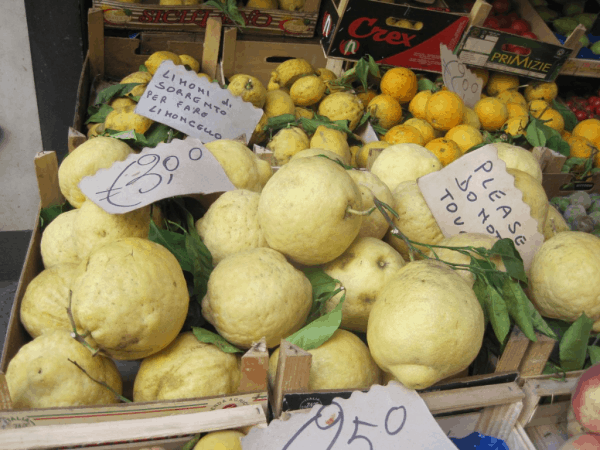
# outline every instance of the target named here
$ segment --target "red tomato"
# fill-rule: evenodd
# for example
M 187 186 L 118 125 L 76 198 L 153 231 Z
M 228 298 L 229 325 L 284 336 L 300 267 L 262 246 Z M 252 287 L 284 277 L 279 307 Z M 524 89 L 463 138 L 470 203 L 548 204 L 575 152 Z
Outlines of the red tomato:
M 588 98 L 588 104 L 596 108 L 599 106 L 600 106 L 600 97 L 596 96 L 592 96 Z
M 600 105 L 598 105 L 595 109 L 595 114 L 596 116 L 600 116 Z
M 525 37 L 531 39 L 538 40 L 537 34 L 536 36 L 533 32 L 527 31 L 529 32 L 524 32 L 520 35 L 523 37 Z
M 495 17 L 489 17 L 484 21 L 483 26 L 487 28 L 498 29 L 500 28 L 500 24 L 497 18 Z
M 580 110 L 576 110 L 578 111 L 575 111 L 575 115 L 578 121 L 582 121 L 588 119 L 588 114 L 584 111 Z
M 518 33 L 521 34 L 525 32 L 530 32 L 531 28 L 528 22 L 523 19 L 518 19 L 514 21 L 513 21 L 510 27 Z
M 507 18 L 510 20 L 511 24 L 516 20 L 521 18 L 520 17 L 518 13 L 513 11 L 514 12 L 510 12 L 512 13 L 507 14 Z
M 565 102 L 567 106 L 572 109 L 573 108 L 575 104 L 573 100 L 570 99 Z
M 515 35 L 517 35 L 517 32 L 511 28 L 501 28 L 497 30 L 499 31 Z
M 500 28 L 509 28 L 510 26 L 510 18 L 509 20 L 506 16 L 500 15 L 496 16 L 495 16 L 498 21 L 500 25 Z
M 499 14 L 503 14 L 507 13 L 510 9 L 511 8 L 511 4 L 509 0 L 495 0 L 492 4 L 492 8 L 495 13 Z

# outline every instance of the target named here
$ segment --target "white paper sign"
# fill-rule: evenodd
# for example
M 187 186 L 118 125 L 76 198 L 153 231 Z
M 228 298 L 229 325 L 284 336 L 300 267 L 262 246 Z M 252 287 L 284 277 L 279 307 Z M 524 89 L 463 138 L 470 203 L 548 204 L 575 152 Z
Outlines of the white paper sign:
M 440 44 L 440 50 L 442 73 L 444 84 L 448 89 L 461 97 L 465 105 L 471 108 L 481 99 L 482 81 L 465 66 L 444 44 Z
M 359 391 L 354 392 L 349 399 L 335 398 L 330 406 L 315 405 L 308 414 L 297 414 L 287 421 L 273 420 L 266 429 L 254 429 L 246 436 L 242 438 L 242 449 L 247 450 L 317 450 L 366 449 L 378 450 L 399 449 L 456 450 L 455 446 L 444 433 L 434 419 L 423 400 L 414 390 L 410 390 L 395 382 L 391 382 L 386 386 L 375 385 L 366 393 Z
M 158 200 L 179 195 L 202 193 L 222 192 L 236 189 L 227 176 L 223 168 L 210 151 L 205 148 L 200 140 L 188 138 L 184 141 L 176 139 L 169 144 L 161 143 L 155 148 L 145 148 L 138 154 L 132 154 L 124 161 L 115 162 L 110 168 L 100 170 L 94 175 L 83 178 L 78 186 L 88 198 L 107 212 L 113 214 L 122 214 L 145 206 Z
M 263 110 L 242 99 L 204 77 L 199 77 L 195 72 L 186 70 L 183 65 L 175 65 L 172 61 L 168 60 L 161 64 L 146 88 L 135 109 L 136 113 L 169 126 L 206 143 L 220 139 L 234 139 L 241 135 L 251 136 L 263 114 Z
M 523 193 L 514 186 L 514 177 L 506 172 L 506 164 L 498 158 L 496 148 L 492 145 L 487 145 L 475 151 L 466 154 L 441 170 L 425 175 L 416 181 L 427 203 L 443 234 L 447 237 L 466 232 L 471 232 L 488 234 L 499 239 L 506 238 L 512 239 L 524 262 L 524 267 L 528 268 L 535 253 L 544 241 L 544 236 L 537 231 L 537 221 L 530 216 L 530 208 L 522 199 Z

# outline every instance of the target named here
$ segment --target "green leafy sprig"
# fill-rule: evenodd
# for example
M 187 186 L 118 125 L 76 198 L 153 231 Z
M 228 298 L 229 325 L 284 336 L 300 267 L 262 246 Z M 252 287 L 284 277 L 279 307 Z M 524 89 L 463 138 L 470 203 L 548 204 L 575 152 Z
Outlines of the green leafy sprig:
M 243 32 L 241 28 L 245 28 L 246 26 L 245 20 L 239 11 L 236 0 L 228 0 L 224 3 L 218 0 L 207 0 L 204 4 L 208 6 L 212 6 L 220 11 L 236 25 L 241 32 Z

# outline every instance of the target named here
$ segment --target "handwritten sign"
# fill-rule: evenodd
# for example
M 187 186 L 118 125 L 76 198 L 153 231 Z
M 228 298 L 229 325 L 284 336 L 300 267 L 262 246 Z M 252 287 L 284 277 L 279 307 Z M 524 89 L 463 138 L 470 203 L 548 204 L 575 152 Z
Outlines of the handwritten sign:
M 177 65 L 168 60 L 161 64 L 150 82 L 135 109 L 136 113 L 169 126 L 206 143 L 220 139 L 234 139 L 241 135 L 251 136 L 263 114 L 263 110 L 242 99 L 204 77 L 199 77 L 195 72 L 186 70 L 183 66 Z
M 487 145 L 475 151 L 468 153 L 439 171 L 425 175 L 416 181 L 432 213 L 444 235 L 447 237 L 466 232 L 471 232 L 488 234 L 499 239 L 508 238 L 512 239 L 522 258 L 527 270 L 535 253 L 544 241 L 543 235 L 537 231 L 537 221 L 530 216 L 530 207 L 522 200 L 523 194 L 514 186 L 514 177 L 507 173 L 505 163 L 498 158 L 496 148 L 492 145 Z
M 222 167 L 210 151 L 203 146 L 201 141 L 188 137 L 185 141 L 175 139 L 169 144 L 162 143 L 155 148 L 144 148 L 141 153 L 131 155 L 124 161 L 115 162 L 110 168 L 100 170 L 94 175 L 83 178 L 78 186 L 88 198 L 107 212 L 113 214 L 122 214 L 142 207 L 164 198 L 195 193 L 223 192 L 235 189 Z
M 444 44 L 440 44 L 440 51 L 443 81 L 447 89 L 455 93 L 461 97 L 465 105 L 471 108 L 481 99 L 482 81 L 465 66 Z
M 386 386 L 375 385 L 366 393 L 356 390 L 349 399 L 336 398 L 329 406 L 315 405 L 308 414 L 297 414 L 287 421 L 275 420 L 265 429 L 254 429 L 242 439 L 243 450 L 319 450 L 360 449 L 382 450 L 403 448 L 415 449 L 457 450 L 437 424 L 421 397 L 414 390 L 410 390 L 395 382 L 391 382 Z

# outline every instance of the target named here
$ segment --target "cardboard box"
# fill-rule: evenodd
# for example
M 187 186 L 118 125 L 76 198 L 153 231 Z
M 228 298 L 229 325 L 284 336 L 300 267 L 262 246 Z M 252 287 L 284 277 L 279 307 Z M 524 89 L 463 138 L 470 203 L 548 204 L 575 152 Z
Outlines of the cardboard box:
M 441 73 L 440 46 L 442 42 L 452 51 L 459 42 L 468 23 L 468 13 L 456 13 L 427 9 L 426 5 L 414 6 L 399 5 L 370 0 L 325 0 L 321 20 L 321 43 L 327 57 L 355 61 L 369 54 L 379 63 Z M 413 25 L 420 23 L 421 29 L 409 29 L 398 23 L 400 19 L 409 21 Z
M 234 23 L 218 9 L 201 4 L 188 6 L 166 6 L 160 5 L 158 0 L 145 0 L 141 3 L 127 3 L 116 0 L 93 0 L 93 7 L 104 10 L 104 20 L 107 28 L 120 28 L 140 30 L 204 32 L 209 18 L 218 18 L 224 27 L 235 27 L 240 25 Z M 317 23 L 320 4 L 320 0 L 306 0 L 302 11 L 271 10 L 263 10 L 241 7 L 239 11 L 245 22 L 244 33 L 255 35 L 275 35 L 308 38 L 314 37 Z
M 458 48 L 458 56 L 461 61 L 468 65 L 545 81 L 553 81 L 558 75 L 561 69 L 571 54 L 578 38 L 569 39 L 562 45 L 538 14 L 528 0 L 521 0 L 516 3 L 519 15 L 528 20 L 538 40 L 534 40 L 488 28 L 482 26 L 491 9 L 491 5 L 477 3 L 471 16 L 471 22 Z M 530 54 L 521 54 L 511 50 L 512 46 L 519 47 L 525 51 L 529 50 Z

